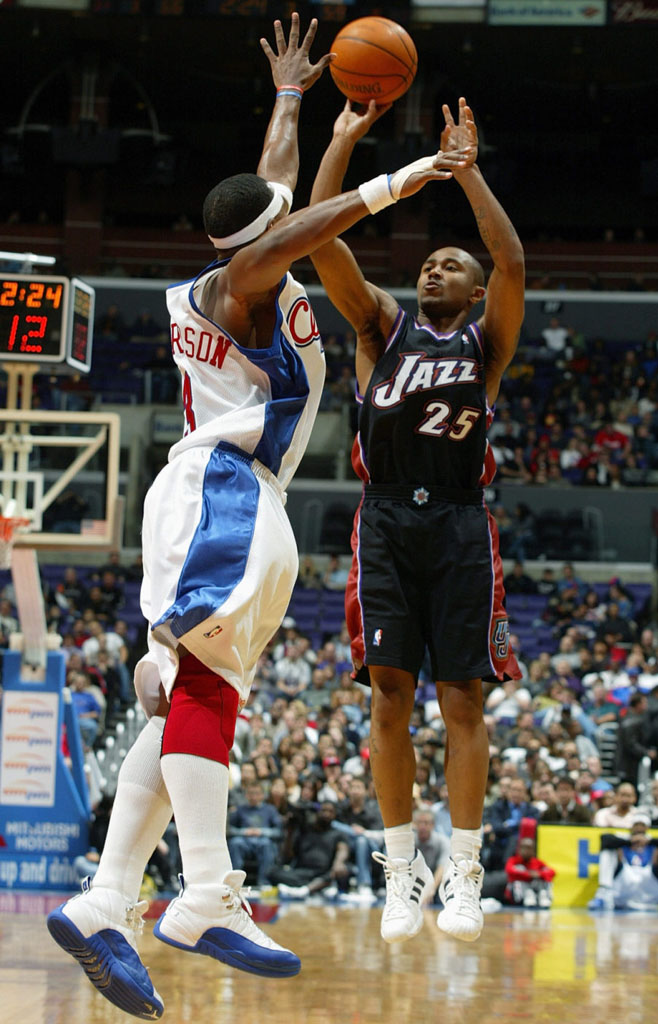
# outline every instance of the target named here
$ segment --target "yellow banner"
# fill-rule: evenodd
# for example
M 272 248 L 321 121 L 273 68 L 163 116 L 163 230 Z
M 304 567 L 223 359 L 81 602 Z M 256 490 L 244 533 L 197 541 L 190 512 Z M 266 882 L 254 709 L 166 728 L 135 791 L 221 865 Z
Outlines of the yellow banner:
M 584 907 L 595 894 L 598 883 L 598 867 L 601 833 L 613 833 L 624 837 L 629 834 L 627 829 L 602 828 L 561 825 L 540 825 L 538 829 L 537 856 L 557 872 L 553 882 L 553 907 Z M 658 838 L 658 830 L 652 829 L 649 834 Z

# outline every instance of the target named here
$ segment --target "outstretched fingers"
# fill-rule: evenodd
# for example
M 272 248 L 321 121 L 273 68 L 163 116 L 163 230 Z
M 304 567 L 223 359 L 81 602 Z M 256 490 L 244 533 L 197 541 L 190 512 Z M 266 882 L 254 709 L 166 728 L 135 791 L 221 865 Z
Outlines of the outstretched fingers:
M 313 18 L 311 21 L 308 29 L 302 43 L 301 50 L 306 54 L 308 54 L 317 31 L 318 23 L 317 19 Z M 299 32 L 299 21 L 297 16 L 297 39 Z M 293 36 L 292 27 L 290 41 L 292 46 Z

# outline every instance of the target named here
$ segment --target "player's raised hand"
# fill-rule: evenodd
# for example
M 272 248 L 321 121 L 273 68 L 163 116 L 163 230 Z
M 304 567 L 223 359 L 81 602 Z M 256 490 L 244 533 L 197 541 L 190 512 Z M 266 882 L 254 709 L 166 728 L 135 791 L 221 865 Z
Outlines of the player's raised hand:
M 361 106 L 356 110 L 348 98 L 343 109 L 336 120 L 334 126 L 333 133 L 336 138 L 343 137 L 355 142 L 366 135 L 373 123 L 391 108 L 392 103 L 377 106 L 375 100 L 371 100 L 367 106 Z
M 460 97 L 459 104 L 458 120 L 456 124 L 448 104 L 443 104 L 442 109 L 445 120 L 445 127 L 441 135 L 440 148 L 445 153 L 456 150 L 470 151 L 467 166 L 471 166 L 477 161 L 478 147 L 478 136 L 473 114 L 464 97 Z
M 419 158 L 390 176 L 389 186 L 391 194 L 395 200 L 408 197 L 416 193 L 430 181 L 449 179 L 457 171 L 465 169 L 468 165 L 471 155 L 470 147 L 466 147 L 462 150 L 456 149 L 447 152 L 439 151 L 436 155 Z
M 273 51 L 268 41 L 264 37 L 259 41 L 270 63 L 275 88 L 285 85 L 296 85 L 305 90 L 311 87 L 332 60 L 332 54 L 326 54 L 315 64 L 311 64 L 309 57 L 310 48 L 316 33 L 318 24 L 317 19 L 312 19 L 303 41 L 299 44 L 300 29 L 299 14 L 293 13 L 291 17 L 291 24 L 289 38 L 287 43 L 281 22 L 277 19 L 274 24 L 275 39 L 277 52 Z

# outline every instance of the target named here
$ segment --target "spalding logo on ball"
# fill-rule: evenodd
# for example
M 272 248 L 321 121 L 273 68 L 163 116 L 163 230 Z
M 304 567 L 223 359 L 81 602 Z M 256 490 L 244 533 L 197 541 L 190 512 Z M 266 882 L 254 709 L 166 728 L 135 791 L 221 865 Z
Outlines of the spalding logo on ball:
M 393 102 L 408 90 L 416 74 L 418 62 L 417 53 L 413 40 L 402 26 L 386 18 L 372 16 L 358 19 L 347 24 L 338 33 L 331 49 L 337 55 L 329 67 L 332 77 L 339 90 L 353 102 L 367 104 L 373 99 L 381 105 Z

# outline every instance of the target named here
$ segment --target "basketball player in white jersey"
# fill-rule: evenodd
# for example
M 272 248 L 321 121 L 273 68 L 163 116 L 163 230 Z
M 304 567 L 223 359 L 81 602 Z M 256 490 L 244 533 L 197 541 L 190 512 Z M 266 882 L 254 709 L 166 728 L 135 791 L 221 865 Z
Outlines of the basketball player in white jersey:
M 318 78 L 331 56 L 311 65 L 307 56 L 316 26 L 315 20 L 299 46 L 299 18 L 293 15 L 288 45 L 279 22 L 275 22 L 277 55 L 262 41 L 271 66 L 277 97 L 257 175 L 238 175 L 217 184 L 204 203 L 204 224 L 218 258 L 196 278 L 168 289 L 173 358 L 181 371 L 186 430 L 146 496 L 143 528 L 144 580 L 140 603 L 150 625 L 149 652 L 135 670 L 135 690 L 150 719 L 123 763 L 106 842 L 93 883 L 49 916 L 48 926 L 57 943 L 78 959 L 92 982 L 115 1005 L 146 1020 L 160 1017 L 164 1006 L 137 954 L 135 939 L 146 904 L 137 902 L 144 867 L 174 812 L 182 855 L 184 885 L 155 926 L 155 937 L 182 950 L 204 954 L 245 971 L 279 979 L 299 973 L 300 959 L 256 927 L 241 893 L 245 872 L 232 870 L 225 833 L 228 795 L 228 763 L 238 710 L 246 701 L 261 651 L 282 622 L 297 574 L 297 547 L 284 508 L 285 490 L 303 454 L 318 407 L 324 376 L 324 359 L 316 324 L 303 288 L 287 273 L 291 263 L 367 216 L 368 206 L 359 190 L 287 217 L 298 170 L 297 121 L 301 94 Z M 400 198 L 413 194 L 428 181 L 450 176 L 438 166 L 458 166 L 463 155 L 429 157 L 395 173 L 389 182 Z

